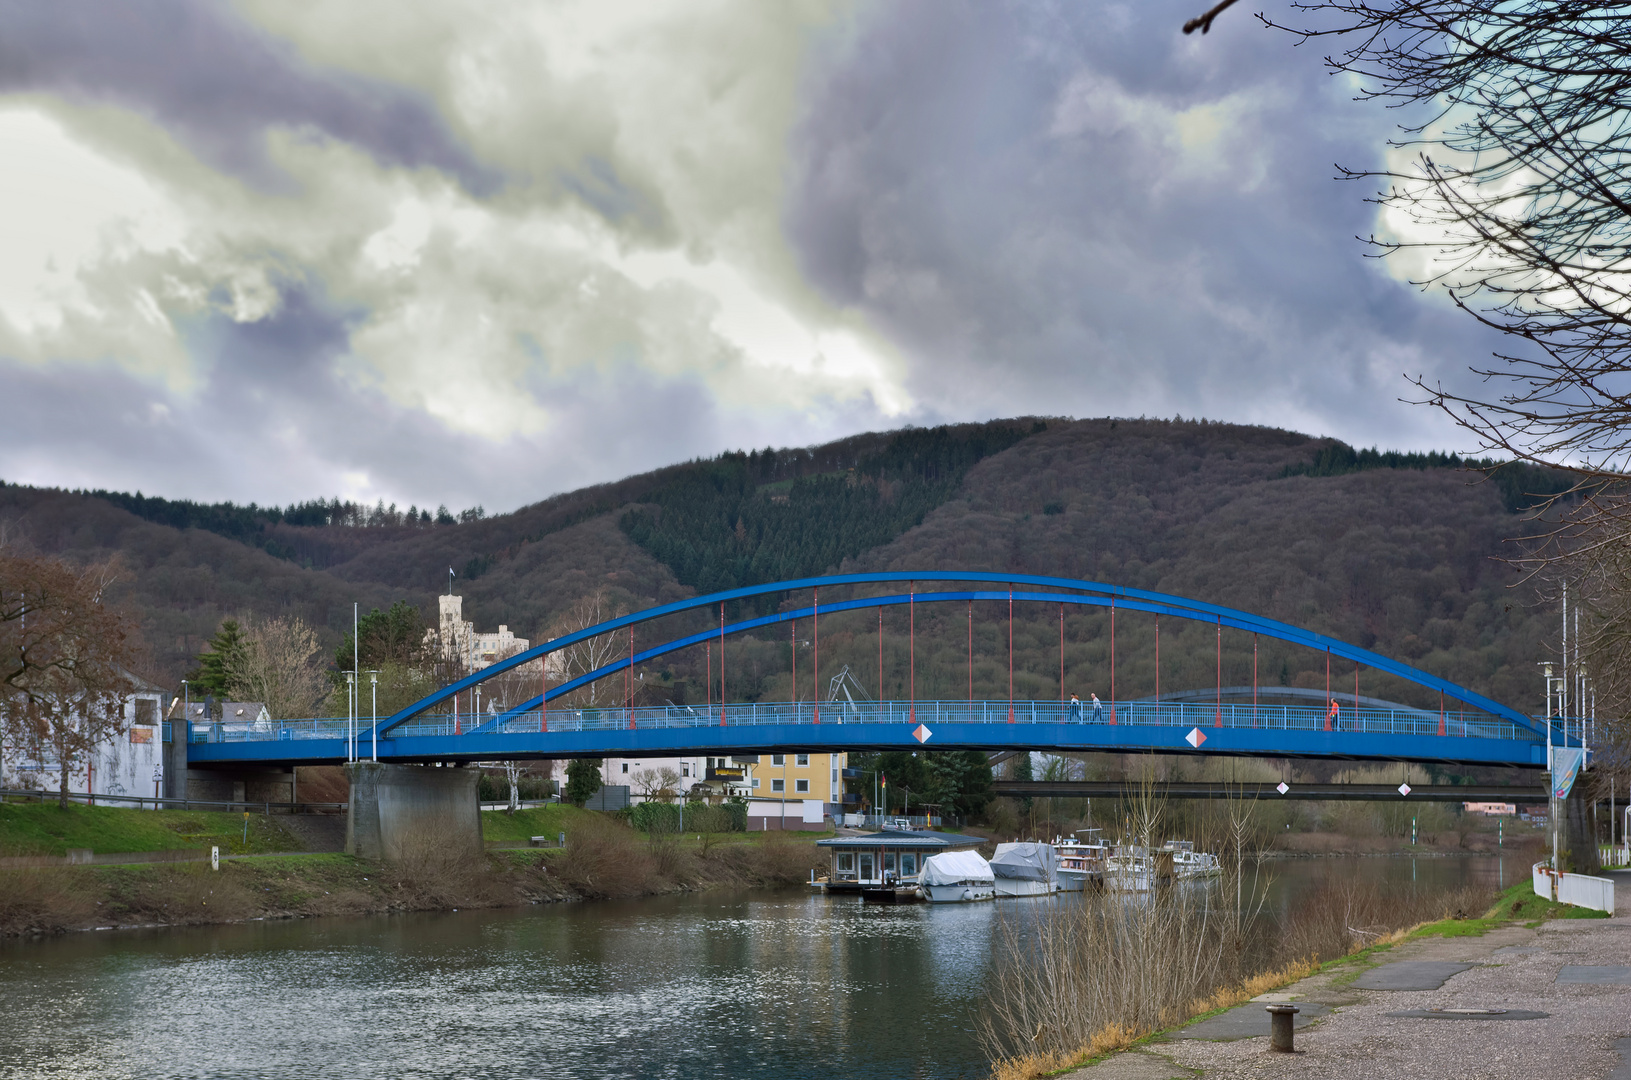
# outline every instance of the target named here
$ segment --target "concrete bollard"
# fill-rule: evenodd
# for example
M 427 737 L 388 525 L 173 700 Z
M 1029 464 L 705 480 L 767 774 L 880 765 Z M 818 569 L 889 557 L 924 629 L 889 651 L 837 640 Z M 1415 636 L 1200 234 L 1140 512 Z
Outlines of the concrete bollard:
M 1278 1052 L 1294 1052 L 1294 1035 L 1293 1018 L 1300 1011 L 1295 1005 L 1278 1003 L 1266 1006 L 1266 1010 L 1271 1016 L 1271 1037 L 1270 1050 Z

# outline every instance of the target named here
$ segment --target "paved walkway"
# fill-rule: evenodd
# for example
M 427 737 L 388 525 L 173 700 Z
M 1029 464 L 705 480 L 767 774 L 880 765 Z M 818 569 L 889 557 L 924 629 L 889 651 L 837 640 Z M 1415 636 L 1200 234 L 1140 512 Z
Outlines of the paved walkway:
M 1359 977 L 1325 972 L 1214 1018 L 1194 1024 L 1155 1044 L 1067 1074 L 1070 1080 L 1233 1080 L 1237 1078 L 1456 1078 L 1460 1080 L 1530 1080 L 1547 1075 L 1582 1080 L 1631 1080 L 1631 874 L 1616 874 L 1616 917 L 1606 920 L 1557 920 L 1531 930 L 1515 925 L 1470 938 L 1426 938 L 1394 947 Z M 1300 1006 L 1295 1055 L 1269 1052 L 1267 1001 L 1287 999 Z

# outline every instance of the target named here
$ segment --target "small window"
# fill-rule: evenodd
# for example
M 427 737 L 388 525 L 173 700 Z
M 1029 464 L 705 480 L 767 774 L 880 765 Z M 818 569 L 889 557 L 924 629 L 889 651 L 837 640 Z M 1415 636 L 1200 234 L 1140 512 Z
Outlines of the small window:
M 900 874 L 904 876 L 917 873 L 916 854 L 901 853 L 900 858 Z
M 810 789 L 808 779 L 799 779 L 795 781 L 795 791 L 799 793 L 808 793 Z
M 785 756 L 781 754 L 772 755 L 772 766 L 783 766 L 785 763 Z
M 782 779 L 774 779 L 772 782 L 772 792 L 785 792 L 785 781 Z
M 836 869 L 842 873 L 854 872 L 854 861 L 855 857 L 853 853 L 845 852 L 841 852 L 836 854 Z
M 625 762 L 621 767 L 621 772 L 626 775 L 629 771 L 629 764 Z
M 752 780 L 752 788 L 756 789 L 760 788 L 760 780 L 756 778 Z
M 839 772 L 836 768 L 831 771 L 831 782 L 833 785 L 837 785 L 839 778 Z
M 139 725 L 150 726 L 157 724 L 158 702 L 150 698 L 136 698 L 135 703 L 135 723 Z
M 809 764 L 809 754 L 798 754 L 796 757 L 796 766 L 801 767 L 807 767 Z
M 689 777 L 690 775 L 688 763 L 682 763 L 681 773 L 682 777 Z

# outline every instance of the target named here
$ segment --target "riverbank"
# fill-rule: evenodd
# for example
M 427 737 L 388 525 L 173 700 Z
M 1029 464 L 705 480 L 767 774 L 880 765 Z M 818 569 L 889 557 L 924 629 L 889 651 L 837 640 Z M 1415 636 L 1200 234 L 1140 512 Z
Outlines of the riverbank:
M 825 863 L 809 839 L 795 833 L 646 837 L 607 817 L 565 806 L 497 816 L 490 830 L 498 843 L 524 842 L 529 836 L 568 834 L 566 848 L 498 848 L 479 855 L 453 856 L 429 850 L 387 866 L 336 853 L 255 852 L 255 826 L 267 830 L 258 846 L 298 845 L 298 837 L 272 819 L 251 818 L 250 850 L 224 859 L 218 872 L 207 861 L 83 866 L 33 866 L 0 868 L 0 936 L 34 935 L 119 927 L 194 925 L 264 919 L 501 907 L 595 899 L 632 898 L 721 887 L 787 886 L 806 881 L 812 868 Z M 6 837 L 11 849 L 96 848 L 95 837 L 130 836 L 119 814 L 141 814 L 150 819 L 163 812 L 113 811 L 109 817 L 90 807 L 49 808 L 48 829 L 25 842 L 21 829 Z M 160 850 L 162 821 L 138 822 L 148 852 Z M 190 846 L 221 831 L 217 822 L 214 830 L 171 835 Z M 213 815 L 242 826 L 242 815 Z M 244 843 L 232 844 L 219 844 L 227 854 Z
M 1416 927 L 1256 994 L 1249 1001 L 1202 1015 L 1086 1066 L 1049 1074 L 1080 1080 L 1164 1080 L 1263 1077 L 1470 1077 L 1524 1080 L 1536 1075 L 1615 1077 L 1631 1058 L 1625 1018 L 1631 1007 L 1631 874 L 1618 876 L 1618 910 L 1612 919 L 1535 896 L 1527 881 L 1505 891 L 1482 918 L 1445 920 Z M 1267 1003 L 1286 1002 L 1298 1006 L 1296 1054 L 1269 1052 Z
M 1312 831 L 1270 835 L 1271 844 L 1263 854 L 1273 857 L 1367 856 L 1372 855 L 1517 855 L 1538 860 L 1546 839 L 1539 831 L 1525 825 L 1506 834 L 1489 831 L 1439 832 L 1430 837 L 1422 834 L 1415 845 L 1409 842 L 1409 838 Z

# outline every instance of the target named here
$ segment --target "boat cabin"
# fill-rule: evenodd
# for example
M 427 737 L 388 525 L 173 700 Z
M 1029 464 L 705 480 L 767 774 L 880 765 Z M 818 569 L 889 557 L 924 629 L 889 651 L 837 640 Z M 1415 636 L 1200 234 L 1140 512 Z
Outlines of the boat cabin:
M 826 887 L 831 891 L 856 891 L 878 888 L 888 883 L 915 878 L 928 856 L 941 852 L 976 848 L 985 841 L 979 837 L 945 833 L 890 830 L 857 836 L 834 837 L 817 841 L 817 846 L 829 849 L 832 859 Z

